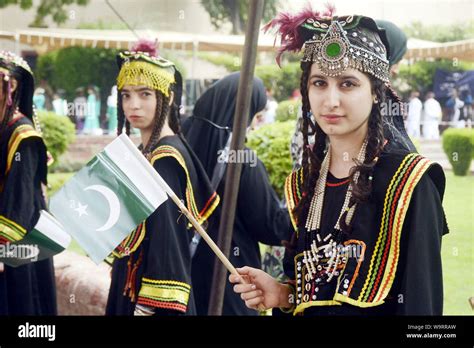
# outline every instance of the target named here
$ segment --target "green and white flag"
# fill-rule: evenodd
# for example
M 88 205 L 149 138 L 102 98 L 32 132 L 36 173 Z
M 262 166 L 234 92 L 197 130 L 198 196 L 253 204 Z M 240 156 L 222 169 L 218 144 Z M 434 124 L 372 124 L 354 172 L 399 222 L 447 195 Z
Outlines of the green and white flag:
M 33 230 L 29 231 L 23 239 L 17 242 L 2 244 L 0 246 L 0 261 L 10 266 L 15 267 L 49 258 L 61 252 L 67 248 L 71 241 L 71 236 L 64 231 L 64 229 L 56 219 L 46 211 L 42 210 L 38 221 Z
M 84 167 L 69 180 L 50 200 L 50 211 L 55 217 L 97 264 L 107 257 L 133 229 L 147 218 L 168 198 L 162 184 L 163 180 L 126 135 L 122 134 L 109 144 Z

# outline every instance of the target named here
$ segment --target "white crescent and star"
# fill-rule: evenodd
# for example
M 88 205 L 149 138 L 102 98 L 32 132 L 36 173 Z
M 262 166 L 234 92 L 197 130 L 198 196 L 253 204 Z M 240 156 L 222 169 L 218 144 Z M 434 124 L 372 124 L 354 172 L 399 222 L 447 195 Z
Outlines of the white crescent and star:
M 119 218 L 120 214 L 120 202 L 118 198 L 114 192 L 106 186 L 100 185 L 92 185 L 85 188 L 84 187 L 84 191 L 92 190 L 102 194 L 107 201 L 109 205 L 109 215 L 107 220 L 104 225 L 96 229 L 97 232 L 100 232 L 108 230 L 114 226 L 117 222 Z M 79 207 L 74 209 L 81 215 L 86 214 L 87 215 L 86 209 L 87 205 L 82 206 L 79 202 Z
M 78 206 L 75 208 L 74 209 L 79 215 L 79 217 L 82 217 L 82 215 L 88 215 L 87 211 L 86 210 L 88 206 L 89 205 L 82 205 L 81 202 L 78 202 Z

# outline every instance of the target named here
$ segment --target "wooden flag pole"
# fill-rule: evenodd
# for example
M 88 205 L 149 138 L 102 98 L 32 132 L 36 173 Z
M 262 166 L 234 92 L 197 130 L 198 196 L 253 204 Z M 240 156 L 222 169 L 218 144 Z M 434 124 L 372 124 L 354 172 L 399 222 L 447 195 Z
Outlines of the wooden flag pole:
M 230 273 L 236 275 L 240 276 L 236 269 L 229 260 L 223 253 L 208 234 L 194 217 L 183 203 L 176 195 L 166 182 L 159 176 L 160 185 L 164 188 L 166 192 L 173 201 L 189 220 L 195 228 L 196 230 L 206 242 L 219 259 Z M 261 311 L 267 310 L 262 303 L 257 307 Z M 248 284 L 242 276 L 241 278 L 244 284 Z
M 245 42 L 242 54 L 242 63 L 238 89 L 236 98 L 232 129 L 232 138 L 229 150 L 238 152 L 244 149 L 246 132 L 249 117 L 254 115 L 249 115 L 252 96 L 254 73 L 258 44 L 259 30 L 263 12 L 264 4 L 264 0 L 249 0 L 248 19 L 246 26 Z M 244 164 L 239 161 L 229 161 L 226 173 L 222 211 L 226 213 L 221 215 L 217 240 L 217 244 L 225 255 L 230 255 L 231 246 L 237 208 L 237 202 L 240 188 L 242 165 Z M 213 282 L 211 286 L 211 292 L 208 311 L 208 315 L 222 315 L 225 293 L 225 287 L 226 271 L 219 262 L 215 262 L 213 273 Z

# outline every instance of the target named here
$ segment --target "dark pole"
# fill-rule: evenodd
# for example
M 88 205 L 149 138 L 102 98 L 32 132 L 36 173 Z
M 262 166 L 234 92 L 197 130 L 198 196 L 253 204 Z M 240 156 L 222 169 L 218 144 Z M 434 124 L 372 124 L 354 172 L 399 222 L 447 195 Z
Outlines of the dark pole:
M 258 43 L 258 39 L 263 10 L 264 0 L 250 0 L 249 19 L 247 24 L 239 85 L 233 124 L 233 132 L 230 149 L 235 151 L 244 148 L 244 142 L 245 138 L 253 84 L 253 79 Z M 227 169 L 224 195 L 221 219 L 219 228 L 217 244 L 224 254 L 229 257 L 235 216 L 235 212 L 240 183 L 241 167 L 241 163 L 229 163 Z M 210 315 L 221 315 L 222 311 L 225 286 L 227 281 L 227 271 L 223 264 L 216 258 L 215 261 L 208 313 Z

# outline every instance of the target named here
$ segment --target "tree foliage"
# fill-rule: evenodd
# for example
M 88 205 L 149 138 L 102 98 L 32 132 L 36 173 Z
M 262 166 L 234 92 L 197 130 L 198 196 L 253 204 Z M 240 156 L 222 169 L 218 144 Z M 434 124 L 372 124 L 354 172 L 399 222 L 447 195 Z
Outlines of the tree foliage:
M 230 22 L 232 25 L 232 34 L 242 34 L 245 28 L 245 24 L 248 20 L 249 0 L 202 0 L 201 2 L 204 8 L 210 15 L 212 25 L 219 30 L 225 23 Z M 263 21 L 268 21 L 274 17 L 276 13 L 276 7 L 279 0 L 264 0 Z
M 90 0 L 41 0 L 41 1 L 36 9 L 36 16 L 30 26 L 35 27 L 46 27 L 45 20 L 50 15 L 53 21 L 58 25 L 65 23 L 69 18 L 67 10 L 67 6 L 73 5 L 86 6 Z M 21 9 L 28 10 L 33 7 L 33 0 L 0 0 L 0 9 L 12 5 L 20 6 Z
M 37 81 L 45 80 L 54 90 L 65 89 L 67 100 L 72 100 L 75 96 L 75 92 L 77 88 L 92 85 L 99 87 L 102 103 L 104 103 L 115 81 L 118 71 L 116 63 L 116 54 L 119 52 L 115 49 L 80 47 L 69 47 L 59 50 L 50 52 L 39 57 L 35 74 Z
M 415 38 L 423 40 L 439 42 L 447 42 L 468 39 L 474 37 L 474 19 L 469 22 L 463 22 L 450 25 L 425 25 L 420 21 L 416 21 L 403 28 L 408 37 Z

